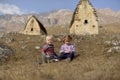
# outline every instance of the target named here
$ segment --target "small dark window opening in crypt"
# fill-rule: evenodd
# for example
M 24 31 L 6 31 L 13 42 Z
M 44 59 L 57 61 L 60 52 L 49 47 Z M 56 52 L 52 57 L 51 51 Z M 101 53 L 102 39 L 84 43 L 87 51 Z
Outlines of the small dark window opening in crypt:
M 95 25 L 93 25 L 93 28 L 95 28 Z
M 86 20 L 85 19 L 84 24 L 88 24 L 88 20 Z
M 31 28 L 31 31 L 33 31 L 33 28 Z
M 75 26 L 78 27 L 78 25 Z

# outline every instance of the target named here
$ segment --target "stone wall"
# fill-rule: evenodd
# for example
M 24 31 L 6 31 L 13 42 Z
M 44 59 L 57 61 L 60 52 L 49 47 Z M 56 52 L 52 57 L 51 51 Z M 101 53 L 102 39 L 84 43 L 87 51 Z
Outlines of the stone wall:
M 83 35 L 90 34 L 98 34 L 98 22 L 95 9 L 92 7 L 91 3 L 87 0 L 81 0 L 76 9 L 73 15 L 73 18 L 71 22 L 70 29 L 70 34 L 82 35 L 81 34 Z
M 21 33 L 28 35 L 42 35 L 47 34 L 46 30 L 43 25 L 39 22 L 35 16 L 31 16 L 28 21 L 23 32 Z

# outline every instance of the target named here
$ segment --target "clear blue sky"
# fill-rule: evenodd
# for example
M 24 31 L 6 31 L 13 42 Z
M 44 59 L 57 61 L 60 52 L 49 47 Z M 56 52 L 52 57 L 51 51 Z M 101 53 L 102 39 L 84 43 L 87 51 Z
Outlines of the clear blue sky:
M 0 0 L 0 14 L 20 14 L 27 13 L 38 12 L 36 13 L 43 12 L 48 12 L 53 10 L 64 9 L 69 9 L 73 11 L 74 11 L 74 8 L 75 10 L 77 3 L 78 5 L 79 0 Z M 106 8 L 110 8 L 116 11 L 120 11 L 120 0 L 90 0 L 90 1 L 95 8 L 101 8 L 99 9 Z

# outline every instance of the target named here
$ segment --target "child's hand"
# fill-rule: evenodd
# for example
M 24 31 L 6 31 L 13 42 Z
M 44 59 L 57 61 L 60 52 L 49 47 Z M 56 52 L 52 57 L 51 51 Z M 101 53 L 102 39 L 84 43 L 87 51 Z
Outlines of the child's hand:
M 69 52 L 70 53 L 72 53 L 71 49 Z
M 61 53 L 65 51 L 63 50 L 60 51 Z
M 50 56 L 51 55 L 47 54 L 46 57 L 49 58 Z

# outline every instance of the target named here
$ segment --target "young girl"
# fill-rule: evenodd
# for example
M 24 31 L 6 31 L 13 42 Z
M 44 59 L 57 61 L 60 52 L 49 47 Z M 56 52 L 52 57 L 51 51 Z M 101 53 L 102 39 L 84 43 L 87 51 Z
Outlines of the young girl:
M 68 35 L 64 37 L 64 44 L 61 46 L 60 51 L 60 57 L 59 55 L 58 60 L 66 59 L 66 58 L 70 61 L 72 61 L 74 57 L 75 52 L 75 48 L 73 44 L 70 43 L 72 39 L 73 38 L 69 35 Z

